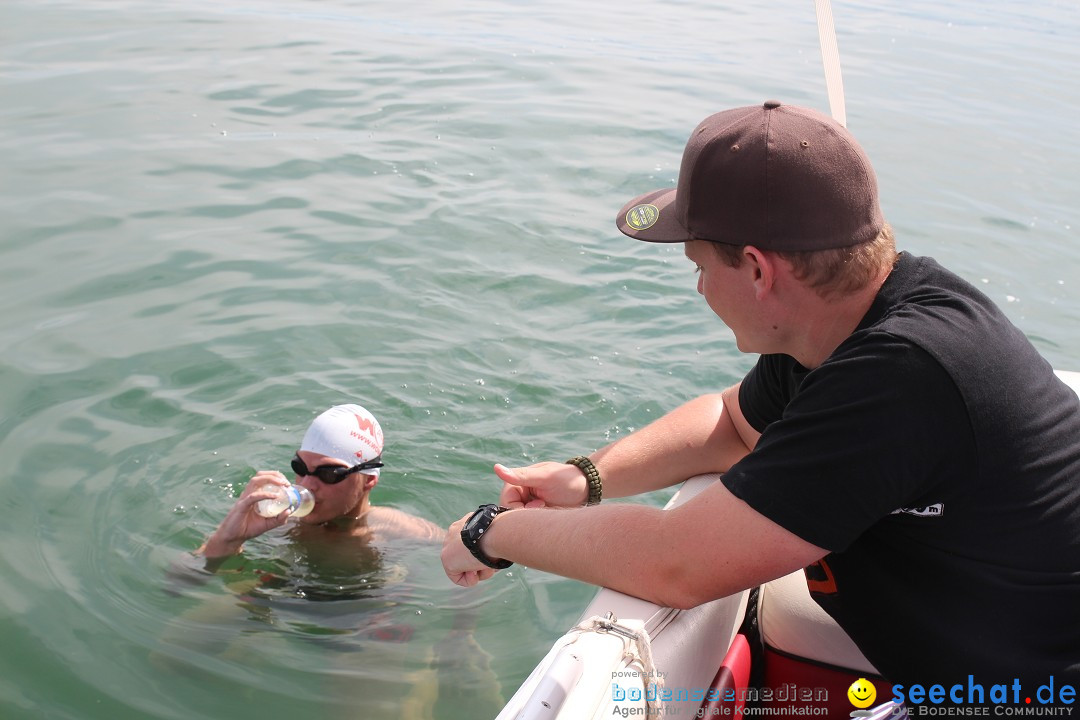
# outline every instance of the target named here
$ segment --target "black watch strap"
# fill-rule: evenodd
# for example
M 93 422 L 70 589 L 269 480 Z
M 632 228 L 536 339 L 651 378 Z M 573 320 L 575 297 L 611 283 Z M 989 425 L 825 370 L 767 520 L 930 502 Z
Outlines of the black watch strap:
M 485 504 L 478 507 L 465 523 L 460 533 L 462 542 L 475 558 L 487 566 L 496 569 L 502 569 L 512 566 L 512 562 L 504 559 L 494 560 L 483 553 L 479 546 L 480 541 L 497 515 L 508 510 L 508 508 L 493 504 Z

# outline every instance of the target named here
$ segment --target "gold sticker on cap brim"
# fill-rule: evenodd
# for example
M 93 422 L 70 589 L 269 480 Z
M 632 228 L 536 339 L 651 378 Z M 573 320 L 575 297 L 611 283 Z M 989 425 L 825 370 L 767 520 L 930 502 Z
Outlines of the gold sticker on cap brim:
M 635 230 L 644 230 L 652 226 L 657 222 L 659 215 L 659 210 L 655 205 L 649 204 L 640 204 L 630 209 L 626 215 L 626 222 L 629 227 Z

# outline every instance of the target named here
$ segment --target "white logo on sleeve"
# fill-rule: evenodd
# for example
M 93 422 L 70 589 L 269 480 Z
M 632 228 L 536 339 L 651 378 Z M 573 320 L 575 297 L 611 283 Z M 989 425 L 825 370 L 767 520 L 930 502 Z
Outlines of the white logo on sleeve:
M 938 503 L 931 505 L 922 507 L 904 508 L 895 509 L 891 514 L 907 514 L 922 517 L 938 517 L 943 515 L 944 511 L 944 507 L 943 503 Z

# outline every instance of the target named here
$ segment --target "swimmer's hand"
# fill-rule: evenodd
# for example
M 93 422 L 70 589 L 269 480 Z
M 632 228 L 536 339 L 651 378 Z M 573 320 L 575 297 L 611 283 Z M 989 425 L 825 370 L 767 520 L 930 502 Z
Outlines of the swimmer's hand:
M 579 507 L 586 504 L 588 497 L 588 486 L 586 478 L 580 469 L 573 465 L 555 462 L 543 462 L 521 468 L 508 468 L 500 464 L 494 466 L 495 473 L 505 484 L 500 495 L 500 505 L 511 508 L 568 507 Z
M 240 552 L 245 541 L 285 524 L 289 514 L 284 512 L 274 518 L 264 518 L 256 512 L 255 507 L 261 500 L 274 498 L 276 493 L 272 490 L 273 486 L 288 487 L 290 483 L 281 472 L 264 470 L 257 473 L 249 482 L 234 505 L 214 532 L 195 554 L 204 556 L 209 560 L 231 556 Z

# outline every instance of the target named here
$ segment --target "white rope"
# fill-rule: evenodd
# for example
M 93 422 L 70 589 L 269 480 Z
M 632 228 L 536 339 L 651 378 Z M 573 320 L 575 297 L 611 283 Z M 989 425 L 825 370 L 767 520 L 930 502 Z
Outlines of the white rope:
M 816 11 L 821 49 L 828 97 L 831 115 L 840 125 L 846 127 L 846 112 L 842 78 L 834 24 L 830 0 L 815 0 Z
M 640 668 L 640 675 L 643 679 L 643 688 L 647 705 L 647 717 L 657 717 L 662 712 L 660 698 L 664 682 L 662 677 L 656 672 L 652 657 L 651 640 L 645 628 L 634 630 L 618 623 L 613 614 L 609 612 L 607 617 L 593 616 L 575 626 L 568 633 L 579 633 L 594 632 L 618 635 L 623 639 L 624 647 L 623 659 L 627 666 L 636 665 Z

